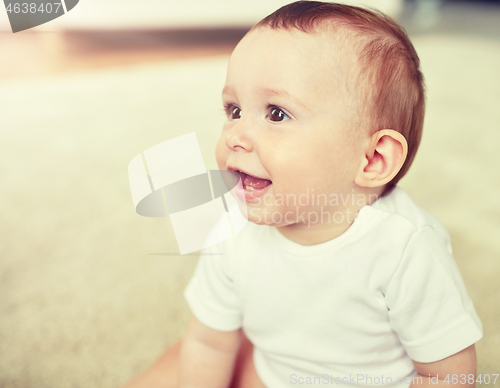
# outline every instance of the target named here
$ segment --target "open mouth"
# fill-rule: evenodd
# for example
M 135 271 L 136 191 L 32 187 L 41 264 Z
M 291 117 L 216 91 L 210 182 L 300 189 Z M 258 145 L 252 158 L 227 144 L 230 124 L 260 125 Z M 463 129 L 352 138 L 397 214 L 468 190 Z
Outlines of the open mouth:
M 270 180 L 259 178 L 245 173 L 241 171 L 236 171 L 240 174 L 243 186 L 244 189 L 247 190 L 251 191 L 256 190 L 260 190 L 268 186 L 272 183 Z
M 259 197 L 264 194 L 268 190 L 272 183 L 271 180 L 261 178 L 253 176 L 239 170 L 235 171 L 240 175 L 242 184 L 243 185 L 244 199 L 250 199 Z

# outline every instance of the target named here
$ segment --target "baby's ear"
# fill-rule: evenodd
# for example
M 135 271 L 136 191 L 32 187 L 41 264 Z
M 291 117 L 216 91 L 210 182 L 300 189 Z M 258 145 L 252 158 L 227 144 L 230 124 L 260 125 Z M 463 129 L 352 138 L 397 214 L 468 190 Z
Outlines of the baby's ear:
M 382 186 L 391 181 L 397 174 L 402 167 L 406 158 L 408 150 L 407 142 L 403 135 L 395 130 L 387 129 L 383 129 L 374 133 L 371 137 L 360 167 L 355 179 L 355 183 L 360 186 L 372 188 Z

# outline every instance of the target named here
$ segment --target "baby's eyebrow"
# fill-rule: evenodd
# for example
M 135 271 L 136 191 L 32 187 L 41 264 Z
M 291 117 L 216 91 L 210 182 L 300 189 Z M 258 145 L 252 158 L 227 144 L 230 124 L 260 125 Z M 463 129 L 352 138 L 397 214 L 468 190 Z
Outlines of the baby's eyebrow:
M 286 91 L 285 90 L 275 89 L 266 88 L 262 90 L 264 94 L 274 96 L 274 95 L 283 97 L 289 99 L 294 103 L 298 105 L 307 110 L 309 110 L 301 101 L 296 98 Z
M 264 94 L 264 95 L 271 96 L 280 96 L 286 98 L 290 100 L 297 105 L 309 111 L 311 110 L 303 103 L 288 92 L 284 90 L 278 89 L 265 88 L 258 90 Z M 222 95 L 234 95 L 234 91 L 232 87 L 228 85 L 224 87 L 222 91 Z

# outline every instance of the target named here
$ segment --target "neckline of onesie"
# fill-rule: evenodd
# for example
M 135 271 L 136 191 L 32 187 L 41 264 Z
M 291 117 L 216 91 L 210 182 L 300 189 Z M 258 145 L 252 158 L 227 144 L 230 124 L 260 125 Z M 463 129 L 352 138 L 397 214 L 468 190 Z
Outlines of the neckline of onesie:
M 317 256 L 323 253 L 327 252 L 349 240 L 354 234 L 366 224 L 367 213 L 374 209 L 369 205 L 364 205 L 358 212 L 351 226 L 342 234 L 332 239 L 325 242 L 313 245 L 303 245 L 295 242 L 282 235 L 275 227 L 269 226 L 271 238 L 272 241 L 288 253 L 293 254 L 291 255 L 306 257 Z

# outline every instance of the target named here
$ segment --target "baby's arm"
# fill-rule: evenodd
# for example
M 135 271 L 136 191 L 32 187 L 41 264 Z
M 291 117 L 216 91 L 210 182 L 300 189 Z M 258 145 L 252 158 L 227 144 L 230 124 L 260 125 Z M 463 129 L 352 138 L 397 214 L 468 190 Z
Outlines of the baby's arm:
M 437 388 L 441 387 L 445 387 L 449 388 L 456 387 L 474 388 L 476 376 L 476 355 L 475 346 L 473 345 L 451 356 L 437 362 L 425 363 L 421 363 L 413 361 L 414 366 L 418 374 L 413 378 L 413 382 L 409 388 L 433 387 Z
M 216 387 L 227 387 L 231 380 L 235 360 L 241 342 L 242 334 L 241 330 L 223 332 L 209 328 L 193 317 L 189 326 L 180 351 L 180 383 L 179 388 L 190 388 L 201 387 L 205 388 Z

